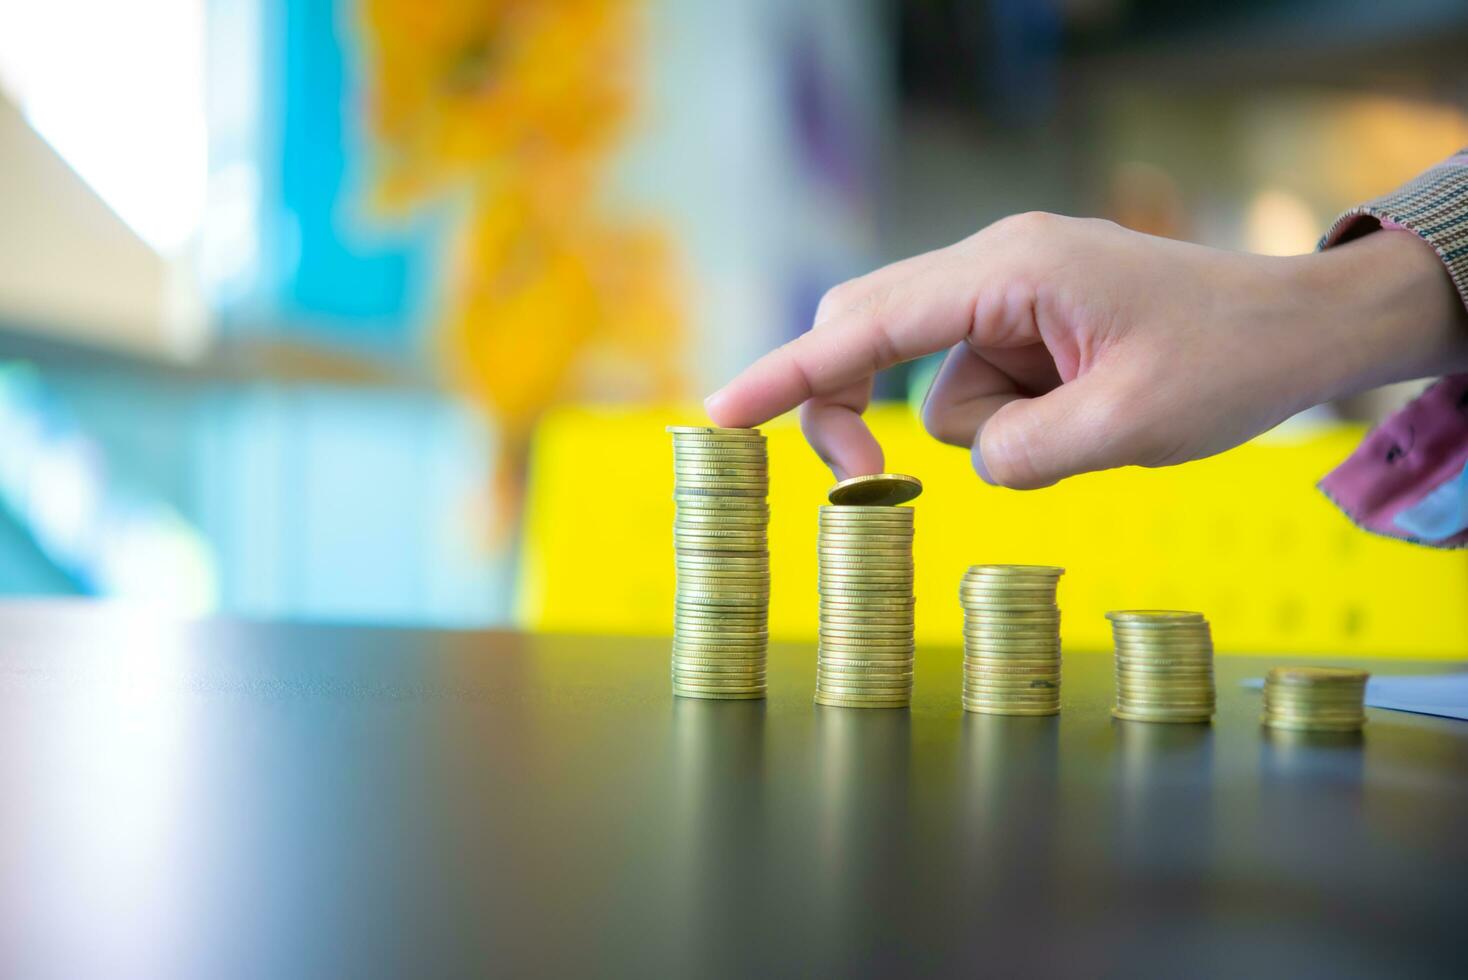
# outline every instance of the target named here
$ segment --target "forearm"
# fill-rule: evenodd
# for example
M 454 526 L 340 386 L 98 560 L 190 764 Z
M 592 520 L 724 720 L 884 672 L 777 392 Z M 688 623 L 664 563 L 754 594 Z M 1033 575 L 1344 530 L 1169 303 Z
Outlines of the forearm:
M 1322 361 L 1321 400 L 1330 400 L 1394 382 L 1468 371 L 1468 310 L 1441 259 L 1428 244 L 1409 231 L 1383 230 L 1295 261 L 1304 296 L 1315 309 Z

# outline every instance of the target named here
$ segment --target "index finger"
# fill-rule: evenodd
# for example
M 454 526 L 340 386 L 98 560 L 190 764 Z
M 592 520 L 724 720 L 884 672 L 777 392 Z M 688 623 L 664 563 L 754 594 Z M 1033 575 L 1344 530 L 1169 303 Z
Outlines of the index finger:
M 821 330 L 813 330 L 761 357 L 704 402 L 709 418 L 720 426 L 743 427 L 761 424 L 816 396 L 830 395 L 885 368 L 951 347 L 970 333 L 974 320 L 973 294 L 950 266 L 926 271 L 878 293 L 865 304 L 832 317 Z

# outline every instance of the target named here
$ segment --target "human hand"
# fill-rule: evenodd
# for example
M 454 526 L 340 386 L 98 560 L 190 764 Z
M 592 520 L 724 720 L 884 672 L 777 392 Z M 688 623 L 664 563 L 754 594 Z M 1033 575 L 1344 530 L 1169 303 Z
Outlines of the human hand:
M 1468 316 L 1443 266 L 1427 245 L 1408 232 L 1378 232 L 1318 254 L 1280 258 L 1233 253 L 1132 232 L 1105 221 L 1032 213 L 1007 218 L 948 248 L 907 259 L 835 287 L 822 298 L 812 331 L 766 355 L 705 401 L 708 416 L 719 426 L 755 426 L 798 405 L 806 438 L 839 478 L 882 471 L 883 453 L 862 419 L 877 370 L 942 350 L 949 351 L 923 406 L 923 424 L 936 439 L 971 449 L 974 468 L 985 481 L 1015 488 L 1043 487 L 1073 474 L 1127 465 L 1162 466 L 1208 456 L 1243 442 L 1304 408 L 1379 384 L 1468 368 Z

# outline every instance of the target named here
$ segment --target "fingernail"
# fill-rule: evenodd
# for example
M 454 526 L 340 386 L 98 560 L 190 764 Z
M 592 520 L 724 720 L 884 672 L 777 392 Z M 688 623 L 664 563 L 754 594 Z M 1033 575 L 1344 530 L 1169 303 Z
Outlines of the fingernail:
M 984 461 L 983 456 L 978 444 L 976 443 L 971 452 L 971 456 L 973 468 L 982 481 L 992 486 L 996 485 L 988 470 Z
M 716 416 L 725 397 L 725 388 L 720 388 L 705 398 L 703 404 L 706 414 L 712 419 Z

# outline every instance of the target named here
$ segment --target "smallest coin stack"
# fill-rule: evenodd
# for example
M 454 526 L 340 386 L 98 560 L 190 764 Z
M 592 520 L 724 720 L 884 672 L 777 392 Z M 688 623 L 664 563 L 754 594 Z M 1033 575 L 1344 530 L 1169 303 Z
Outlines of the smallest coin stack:
M 1052 715 L 1059 712 L 1061 653 L 1059 630 L 1060 611 L 1056 602 L 1057 583 L 1064 570 L 1056 567 L 1019 565 L 976 565 L 969 568 L 960 584 L 960 602 L 965 612 L 962 704 L 965 710 L 978 713 L 1008 715 Z
M 1121 720 L 1180 723 L 1208 723 L 1215 710 L 1212 640 L 1208 623 L 1201 613 L 1159 610 L 1112 611 L 1106 615 L 1112 623 L 1115 645 L 1116 703 L 1112 714 Z
M 1282 667 L 1272 669 L 1266 676 L 1263 699 L 1263 724 L 1271 728 L 1295 731 L 1336 732 L 1358 732 L 1365 723 L 1364 696 L 1369 674 L 1365 671 L 1342 668 L 1312 667 Z

